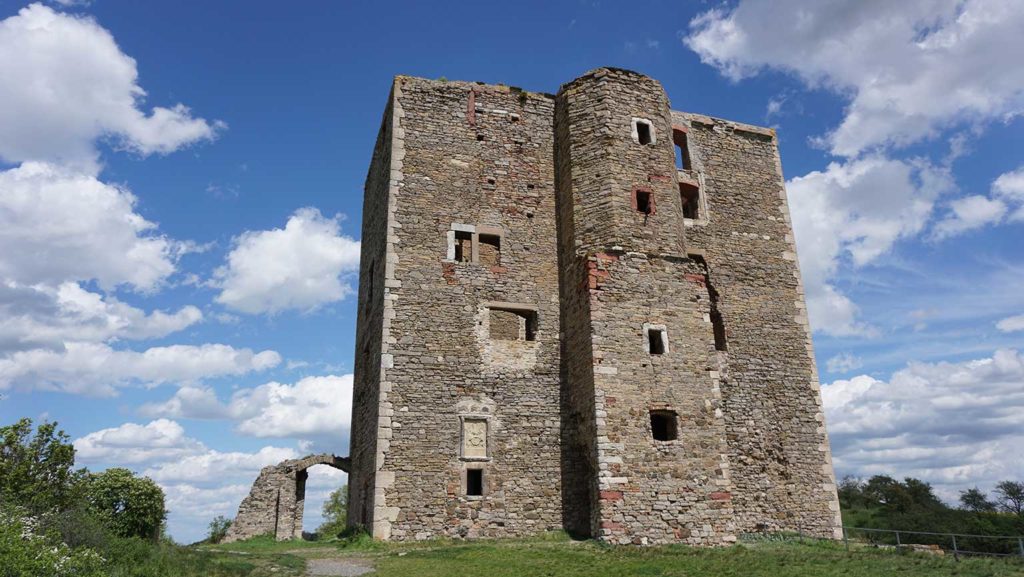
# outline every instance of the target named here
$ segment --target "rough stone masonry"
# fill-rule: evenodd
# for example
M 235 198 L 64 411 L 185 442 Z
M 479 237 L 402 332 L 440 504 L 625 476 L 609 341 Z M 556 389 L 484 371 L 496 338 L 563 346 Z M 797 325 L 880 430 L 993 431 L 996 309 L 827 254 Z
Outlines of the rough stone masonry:
M 750 531 L 792 531 L 834 538 L 840 529 L 839 508 L 799 270 L 774 130 L 672 110 L 661 84 L 643 74 L 602 67 L 562 86 L 555 96 L 502 85 L 395 77 L 365 187 L 349 488 L 349 524 L 368 527 L 377 539 L 520 536 L 559 528 L 612 543 L 719 545 Z

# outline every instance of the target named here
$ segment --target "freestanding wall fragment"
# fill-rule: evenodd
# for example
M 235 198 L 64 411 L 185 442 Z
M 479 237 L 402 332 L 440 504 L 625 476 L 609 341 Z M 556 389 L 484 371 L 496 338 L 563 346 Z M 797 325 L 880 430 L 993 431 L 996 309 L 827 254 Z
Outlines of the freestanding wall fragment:
M 672 110 L 659 82 L 634 72 L 602 67 L 565 85 L 554 97 L 502 86 L 396 77 L 386 110 L 365 190 L 351 454 L 349 524 L 368 527 L 379 540 L 524 535 L 557 528 L 615 543 L 724 544 L 743 532 L 793 530 L 834 538 L 839 528 L 838 505 L 803 297 L 774 131 Z

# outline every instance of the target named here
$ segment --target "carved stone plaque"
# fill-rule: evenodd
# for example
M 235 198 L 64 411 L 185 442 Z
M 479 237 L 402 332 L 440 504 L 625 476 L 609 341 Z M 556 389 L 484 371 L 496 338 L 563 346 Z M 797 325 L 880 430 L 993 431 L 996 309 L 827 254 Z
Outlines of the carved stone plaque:
M 487 421 L 483 419 L 465 419 L 463 422 L 463 457 L 474 458 L 487 458 Z

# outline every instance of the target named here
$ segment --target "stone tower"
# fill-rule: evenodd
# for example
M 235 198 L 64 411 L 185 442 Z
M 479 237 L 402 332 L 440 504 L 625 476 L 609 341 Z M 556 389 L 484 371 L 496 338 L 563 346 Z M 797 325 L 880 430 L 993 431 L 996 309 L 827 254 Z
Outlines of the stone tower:
M 615 543 L 726 544 L 742 532 L 792 530 L 833 537 L 839 526 L 838 505 L 803 297 L 774 131 L 672 110 L 659 82 L 634 72 L 602 67 L 564 85 L 554 97 L 502 86 L 396 77 L 372 159 L 365 192 L 352 430 L 349 524 L 367 526 L 380 539 L 525 535 L 558 528 Z

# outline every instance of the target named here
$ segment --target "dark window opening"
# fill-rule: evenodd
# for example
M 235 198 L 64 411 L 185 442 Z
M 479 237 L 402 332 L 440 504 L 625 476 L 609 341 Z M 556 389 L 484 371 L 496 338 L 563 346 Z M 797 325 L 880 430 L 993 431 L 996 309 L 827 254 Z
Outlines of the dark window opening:
M 647 145 L 652 143 L 652 134 L 650 125 L 642 121 L 636 121 L 636 127 L 639 145 Z
M 680 130 L 673 130 L 673 139 L 676 149 L 676 165 L 679 170 L 691 170 L 692 168 L 686 133 Z
M 501 238 L 499 235 L 483 234 L 478 235 L 478 263 L 490 266 L 496 266 L 500 264 L 500 250 Z
M 700 210 L 699 205 L 700 195 L 698 187 L 688 183 L 680 182 L 679 187 L 683 214 L 684 218 L 693 219 L 700 219 Z
M 466 472 L 466 496 L 483 496 L 483 469 L 468 469 Z
M 714 337 L 716 351 L 727 351 L 726 335 L 725 328 L 721 313 L 717 310 L 712 310 L 711 315 Z
M 454 260 L 457 262 L 470 262 L 472 258 L 472 233 L 461 231 L 455 231 L 455 249 Z
M 660 329 L 648 329 L 647 333 L 649 345 L 649 350 L 650 354 L 660 355 L 665 353 L 664 331 Z
M 478 142 L 479 141 L 483 141 L 485 138 L 486 137 L 482 134 L 477 134 L 476 138 Z
M 646 215 L 648 215 L 652 213 L 651 193 L 647 191 L 635 191 L 636 199 L 636 210 Z
M 531 341 L 536 340 L 537 316 L 535 312 L 530 311 L 490 308 L 489 319 L 490 324 L 489 335 L 492 340 Z
M 652 410 L 650 413 L 652 433 L 654 439 L 660 441 L 669 441 L 678 439 L 677 420 L 677 416 L 675 412 L 666 410 Z

